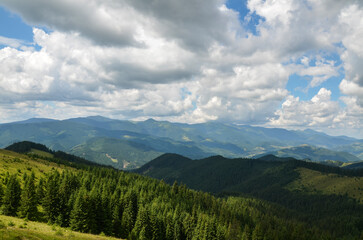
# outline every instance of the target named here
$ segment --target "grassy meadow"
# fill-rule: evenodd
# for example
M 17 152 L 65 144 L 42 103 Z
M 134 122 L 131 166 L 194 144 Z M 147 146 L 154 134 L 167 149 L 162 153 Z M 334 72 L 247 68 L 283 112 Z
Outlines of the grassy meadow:
M 353 198 L 363 203 L 363 177 L 352 177 L 344 176 L 332 173 L 324 173 L 306 168 L 299 168 L 297 170 L 300 176 L 298 179 L 288 185 L 287 188 L 290 190 L 303 190 L 308 193 L 336 194 L 337 195 L 346 195 L 351 198 Z
M 106 240 L 117 239 L 110 237 L 81 233 L 57 226 L 51 226 L 47 224 L 38 222 L 28 221 L 19 218 L 0 215 L 0 240 L 11 240 L 15 239 L 38 240 L 40 239 L 45 240 L 59 240 L 63 239 L 82 240 Z

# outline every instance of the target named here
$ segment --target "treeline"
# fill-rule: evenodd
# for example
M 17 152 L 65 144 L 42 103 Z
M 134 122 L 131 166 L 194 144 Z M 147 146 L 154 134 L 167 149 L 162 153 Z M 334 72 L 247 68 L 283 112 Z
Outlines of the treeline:
M 164 239 L 168 240 L 181 239 L 229 240 L 238 239 L 252 240 L 285 239 L 336 239 L 336 236 L 294 220 L 279 217 L 281 210 L 265 202 L 253 199 L 231 197 L 227 199 L 216 198 L 209 194 L 191 190 L 182 185 L 175 184 L 171 186 L 163 182 L 133 174 L 105 168 L 91 167 L 87 170 L 70 171 L 66 170 L 60 172 L 53 170 L 38 180 L 33 174 L 24 173 L 22 177 L 15 175 L 6 174 L 0 186 L 0 196 L 1 212 L 6 215 L 17 216 L 31 220 L 42 221 L 70 228 L 77 231 L 98 234 L 103 233 L 107 235 L 129 239 Z

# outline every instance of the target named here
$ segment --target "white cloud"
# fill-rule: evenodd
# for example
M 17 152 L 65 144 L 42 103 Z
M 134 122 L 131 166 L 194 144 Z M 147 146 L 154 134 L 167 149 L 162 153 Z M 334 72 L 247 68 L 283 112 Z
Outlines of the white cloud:
M 277 126 L 294 126 L 335 127 L 345 121 L 355 122 L 344 126 L 357 128 L 361 122 L 352 120 L 362 105 L 363 67 L 363 49 L 361 44 L 363 24 L 363 10 L 358 1 L 307 0 L 276 1 L 249 0 L 247 4 L 250 10 L 248 17 L 256 14 L 262 18 L 256 27 L 258 34 L 254 35 L 243 27 L 236 12 L 226 7 L 223 0 L 202 1 L 196 0 L 181 1 L 173 0 L 148 1 L 140 0 L 115 1 L 85 0 L 74 1 L 66 0 L 53 1 L 41 0 L 27 1 L 21 0 L 0 0 L 0 4 L 21 15 L 28 23 L 47 27 L 53 31 L 47 33 L 39 28 L 34 27 L 34 43 L 40 47 L 39 51 L 20 41 L 1 37 L 0 42 L 9 46 L 0 50 L 0 105 L 6 114 L 2 114 L 1 119 L 13 119 L 15 107 L 25 110 L 23 115 L 50 116 L 87 115 L 99 114 L 112 117 L 140 119 L 150 117 L 177 121 L 196 122 L 219 120 L 246 123 L 271 124 Z M 341 99 L 347 106 L 342 108 L 338 102 L 330 99 L 331 92 L 324 88 L 308 102 L 290 95 L 285 88 L 290 75 L 294 73 L 311 78 L 308 87 L 317 87 L 330 78 L 338 76 L 342 67 L 346 75 L 340 86 L 341 92 L 348 96 Z M 342 65 L 328 59 L 329 54 L 340 54 Z M 283 101 L 282 108 L 276 111 Z
M 317 94 L 309 101 L 300 101 L 299 97 L 288 96 L 286 100 L 283 103 L 280 109 L 275 112 L 276 117 L 268 119 L 270 120 L 269 124 L 273 126 L 288 126 L 299 127 L 306 126 L 311 127 L 320 126 L 318 127 L 325 126 L 323 127 L 331 126 L 337 113 L 339 112 L 339 107 L 338 103 L 330 100 L 331 93 L 332 92 L 322 87 Z
M 2 45 L 9 46 L 13 48 L 17 48 L 23 46 L 24 44 L 24 42 L 20 40 L 11 38 L 7 38 L 7 37 L 0 36 L 0 45 Z
M 352 81 L 348 81 L 345 79 L 343 79 L 340 84 L 339 87 L 343 93 L 347 95 L 352 96 L 357 99 L 357 103 L 362 106 L 363 106 L 363 87 Z
M 342 53 L 341 58 L 343 62 L 346 75 L 339 86 L 342 93 L 349 95 L 352 99 L 356 99 L 357 104 L 359 104 L 362 108 L 363 104 L 363 47 L 362 43 L 363 35 L 363 8 L 355 4 L 346 7 L 342 11 L 339 17 L 340 22 L 344 28 L 344 36 L 342 42 L 346 50 Z M 347 108 L 351 107 L 348 103 Z
M 335 66 L 335 62 L 330 60 L 327 60 L 318 56 L 314 66 L 310 66 L 307 62 L 308 60 L 309 59 L 304 56 L 301 61 L 304 65 L 297 65 L 297 74 L 301 76 L 311 76 L 312 78 L 309 84 L 309 87 L 314 87 L 318 86 L 322 83 L 329 79 L 329 78 L 339 76 L 339 70 L 340 66 Z

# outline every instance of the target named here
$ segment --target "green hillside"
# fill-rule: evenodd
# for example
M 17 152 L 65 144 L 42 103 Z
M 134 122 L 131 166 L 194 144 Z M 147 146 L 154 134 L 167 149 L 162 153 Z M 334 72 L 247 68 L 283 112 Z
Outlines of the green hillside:
M 29 240 L 59 240 L 63 239 L 84 240 L 111 240 L 117 238 L 89 234 L 76 232 L 69 229 L 53 225 L 53 226 L 44 223 L 36 222 L 8 216 L 0 215 L 0 239 L 3 240 L 26 239 Z
M 319 226 L 323 225 L 334 231 L 339 228 L 345 229 L 347 223 L 355 225 L 359 231 L 363 231 L 363 171 L 350 171 L 324 165 L 308 162 L 295 160 L 272 158 L 264 159 L 229 159 L 217 156 L 199 160 L 192 160 L 175 154 L 166 154 L 146 164 L 135 172 L 163 180 L 168 183 L 178 181 L 193 189 L 211 192 L 220 196 L 251 196 L 266 200 L 283 206 L 296 212 L 296 218 Z
M 363 185 L 363 170 L 357 171 L 351 171 L 304 161 L 299 161 L 292 158 L 279 158 L 272 155 L 265 156 L 258 159 L 230 159 L 219 156 L 210 157 L 205 159 L 197 160 L 192 160 L 182 156 L 174 154 L 164 154 L 135 171 L 155 178 L 162 179 L 170 183 L 177 181 L 182 182 L 188 186 L 195 189 L 216 193 L 231 192 L 236 192 L 252 194 L 263 196 L 263 193 L 270 193 L 278 188 L 283 191 L 286 187 L 291 190 L 294 185 L 294 190 L 303 189 L 308 186 L 312 189 L 320 190 L 322 194 L 334 194 L 329 187 L 337 187 L 336 191 L 336 195 L 343 195 L 348 194 L 348 196 L 362 202 L 363 204 L 363 188 L 358 187 Z
M 231 197 L 217 198 L 207 193 L 190 190 L 186 186 L 177 184 L 169 185 L 164 182 L 134 174 L 100 166 L 82 164 L 30 154 L 24 155 L 2 149 L 0 160 L 1 177 L 0 184 L 0 210 L 3 215 L 17 216 L 23 219 L 1 216 L 0 232 L 3 239 L 59 239 L 63 238 L 76 239 L 105 239 L 89 235 L 81 235 L 75 232 L 91 233 L 130 239 L 164 239 L 168 240 L 179 239 L 261 239 L 265 238 L 280 239 L 321 239 L 321 235 L 328 239 L 336 239 L 342 237 L 349 232 L 352 237 L 358 236 L 360 231 L 354 223 L 343 232 L 340 228 L 332 232 L 328 227 L 312 225 L 302 219 L 296 218 L 294 212 L 282 206 L 251 198 Z M 55 227 L 32 222 L 48 222 Z

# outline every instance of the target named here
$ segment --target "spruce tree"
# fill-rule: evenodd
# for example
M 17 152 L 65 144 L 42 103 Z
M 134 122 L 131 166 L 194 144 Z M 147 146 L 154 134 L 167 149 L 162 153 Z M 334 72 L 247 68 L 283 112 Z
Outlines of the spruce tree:
M 249 225 L 246 224 L 243 231 L 242 236 L 242 240 L 251 240 L 251 231 Z
M 44 188 L 44 179 L 42 178 L 40 178 L 38 184 L 36 186 L 36 191 L 37 203 L 40 204 L 41 204 L 45 195 Z
M 57 171 L 53 171 L 47 176 L 47 180 L 45 184 L 44 194 L 44 198 L 42 200 L 42 204 L 47 221 L 51 223 L 55 223 L 58 217 L 59 213 L 59 205 L 60 201 L 59 196 L 59 187 L 60 183 L 59 178 L 59 174 Z
M 0 181 L 0 205 L 1 207 L 2 203 L 4 192 L 2 183 Z
M 72 230 L 83 232 L 91 233 L 95 233 L 96 231 L 97 226 L 96 225 L 95 214 L 93 206 L 93 200 L 90 196 L 89 192 L 84 188 L 83 188 L 79 190 L 79 191 L 73 207 L 73 210 L 71 211 L 70 220 L 70 226 Z
M 24 185 L 21 195 L 21 198 L 19 210 L 19 216 L 23 218 L 26 218 L 30 220 L 35 220 L 37 216 L 38 211 L 37 208 L 37 199 L 34 181 L 35 181 L 35 177 L 33 172 L 30 176 L 25 176 Z
M 121 237 L 126 239 L 131 232 L 134 226 L 135 213 L 134 212 L 132 208 L 132 204 L 129 202 L 125 207 L 124 211 L 122 215 L 121 224 Z
M 252 233 L 252 240 L 262 240 L 264 239 L 264 235 L 261 224 L 258 223 L 255 227 Z
M 12 216 L 16 216 L 20 201 L 21 195 L 21 187 L 16 175 L 14 174 L 15 175 L 10 175 L 6 181 L 6 188 L 4 193 L 2 209 L 2 213 L 6 215 Z

